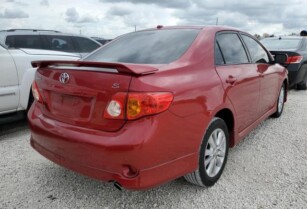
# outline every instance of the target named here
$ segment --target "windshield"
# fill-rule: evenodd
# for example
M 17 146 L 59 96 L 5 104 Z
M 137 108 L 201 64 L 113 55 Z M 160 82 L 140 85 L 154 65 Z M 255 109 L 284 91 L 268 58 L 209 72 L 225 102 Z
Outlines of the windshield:
M 301 40 L 302 39 L 292 39 L 288 38 L 286 39 L 280 38 L 282 39 L 265 39 L 261 40 L 261 42 L 264 46 L 270 50 L 284 50 L 297 49 Z
M 131 33 L 123 36 L 117 39 L 85 58 L 84 60 L 88 61 L 109 62 L 121 62 L 125 63 L 146 64 L 166 64 L 172 62 L 176 60 L 185 53 L 196 37 L 199 32 L 199 29 L 167 29 L 163 30 L 143 31 Z

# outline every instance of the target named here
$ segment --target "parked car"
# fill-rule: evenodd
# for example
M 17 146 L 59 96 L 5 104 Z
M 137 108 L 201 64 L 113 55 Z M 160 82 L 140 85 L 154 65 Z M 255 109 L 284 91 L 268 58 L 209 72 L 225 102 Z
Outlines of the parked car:
M 31 93 L 31 87 L 34 77 L 36 69 L 32 68 L 31 61 L 38 60 L 76 60 L 80 58 L 80 57 L 74 54 L 46 50 L 28 49 L 9 49 L 4 46 L 0 44 L 0 62 L 1 66 L 0 87 L 0 124 L 10 122 L 10 121 L 22 118 L 24 116 L 24 112 L 28 109 L 30 105 L 33 100 Z
M 60 51 L 78 54 L 79 56 L 83 57 L 89 53 L 103 45 L 91 38 L 79 35 L 62 33 L 58 31 L 48 30 L 26 29 L 11 29 L 9 30 L 4 30 L 0 31 L 0 42 L 5 44 L 9 49 L 16 48 L 23 48 L 40 49 Z
M 220 178 L 227 160 L 228 148 L 235 145 L 262 121 L 270 116 L 278 117 L 282 114 L 287 95 L 287 70 L 273 59 L 268 51 L 252 36 L 244 32 L 231 28 L 215 26 L 199 27 L 168 27 L 158 26 L 158 28 L 135 32 L 119 37 L 80 61 L 47 61 L 33 62 L 33 66 L 38 67 L 32 93 L 36 100 L 28 114 L 31 131 L 31 146 L 48 159 L 65 167 L 94 178 L 113 183 L 117 188 L 138 189 L 146 189 L 183 176 L 187 181 L 200 186 L 212 186 Z M 286 55 L 279 54 L 274 58 L 282 64 L 286 59 Z
M 289 84 L 290 88 L 295 88 L 295 87 L 299 90 L 307 90 L 307 38 L 300 36 L 282 36 L 274 37 L 266 38 L 261 41 L 264 46 L 269 49 L 272 54 L 285 53 L 288 55 L 288 59 L 284 65 L 287 69 L 289 73 Z

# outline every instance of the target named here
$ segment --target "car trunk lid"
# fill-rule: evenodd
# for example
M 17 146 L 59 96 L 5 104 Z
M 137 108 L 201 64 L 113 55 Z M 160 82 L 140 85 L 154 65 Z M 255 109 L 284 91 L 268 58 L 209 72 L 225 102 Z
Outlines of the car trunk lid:
M 296 64 L 300 63 L 303 58 L 303 57 L 300 53 L 291 51 L 281 50 L 282 51 L 273 50 L 275 51 L 270 51 L 270 52 L 274 57 L 277 54 L 286 54 L 288 56 L 287 60 L 284 65 L 286 67 L 290 64 Z
M 35 67 L 39 67 L 36 76 L 36 82 L 45 103 L 41 104 L 42 113 L 48 117 L 65 123 L 88 128 L 105 131 L 115 131 L 121 128 L 124 124 L 125 120 L 104 119 L 104 111 L 113 95 L 119 92 L 128 92 L 132 76 L 139 76 L 157 71 L 155 67 L 114 63 L 102 63 L 78 61 L 40 61 L 31 63 Z

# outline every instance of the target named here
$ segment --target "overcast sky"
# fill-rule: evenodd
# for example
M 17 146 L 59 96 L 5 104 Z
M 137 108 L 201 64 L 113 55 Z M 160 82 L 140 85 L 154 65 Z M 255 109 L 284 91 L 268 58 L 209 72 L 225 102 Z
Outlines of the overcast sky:
M 215 25 L 215 24 L 232 26 L 248 32 L 252 34 L 261 34 L 265 33 L 274 34 L 286 34 L 294 32 L 298 33 L 303 29 L 307 29 L 307 19 L 306 0 L 289 0 L 285 1 L 277 0 L 251 0 L 249 1 L 235 0 L 132 0 L 0 0 L 0 30 L 16 28 L 29 28 L 59 30 L 63 32 L 76 33 L 81 33 L 88 36 L 95 36 L 107 38 L 113 38 L 119 35 L 130 32 L 135 30 L 135 25 L 137 30 L 154 27 L 157 25 Z

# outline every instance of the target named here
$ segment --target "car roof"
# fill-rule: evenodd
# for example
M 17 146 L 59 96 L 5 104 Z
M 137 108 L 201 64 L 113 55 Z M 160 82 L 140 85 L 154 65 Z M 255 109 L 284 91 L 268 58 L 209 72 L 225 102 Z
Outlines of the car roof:
M 11 29 L 9 30 L 4 30 L 0 31 L 0 36 L 5 36 L 5 37 L 9 35 L 55 35 L 68 36 L 72 36 L 83 37 L 90 38 L 88 37 L 76 34 L 67 33 L 59 32 L 61 31 L 45 30 L 27 29 Z
M 52 30 L 38 29 L 8 29 L 6 30 L 0 30 L 0 32 L 17 32 L 21 31 L 20 32 L 24 31 L 35 32 L 43 31 L 50 32 L 55 32 L 60 33 L 60 31 Z
M 280 39 L 278 40 L 285 39 L 303 39 L 307 37 L 299 36 L 275 36 L 273 37 L 268 37 L 263 39 L 269 40 L 273 40 Z
M 8 35 L 52 35 L 69 36 L 82 37 L 90 39 L 96 43 L 100 45 L 103 45 L 94 39 L 86 36 L 75 34 L 68 33 L 64 33 L 59 31 L 53 30 L 35 29 L 9 29 L 7 30 L 0 30 L 0 44 L 1 42 L 4 46 L 5 44 L 5 40 Z
M 158 25 L 154 28 L 146 29 L 145 30 L 164 29 L 205 29 L 207 28 L 219 30 L 231 30 L 240 31 L 237 28 L 229 27 L 230 26 L 214 25 L 194 25 L 186 26 L 188 25 L 176 26 L 168 26 Z
M 245 33 L 249 34 L 246 32 L 245 32 L 233 27 L 218 25 L 201 25 L 183 26 L 165 26 L 159 25 L 154 28 L 152 28 L 136 31 L 138 32 L 147 31 L 160 30 L 177 29 L 191 29 L 206 30 L 211 32 L 212 33 L 223 31 L 232 31 Z
M 53 30 L 36 29 L 8 29 L 6 30 L 0 30 L 0 33 L 3 34 L 12 34 L 16 35 L 33 34 L 33 35 L 40 34 L 53 34 L 70 35 L 75 35 L 73 34 L 63 33 L 59 31 Z

